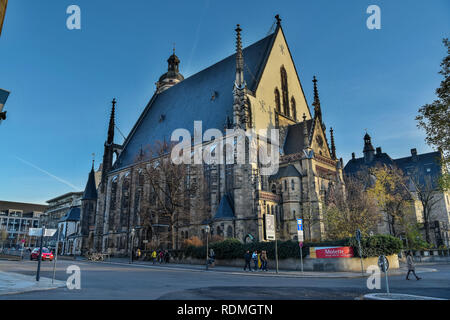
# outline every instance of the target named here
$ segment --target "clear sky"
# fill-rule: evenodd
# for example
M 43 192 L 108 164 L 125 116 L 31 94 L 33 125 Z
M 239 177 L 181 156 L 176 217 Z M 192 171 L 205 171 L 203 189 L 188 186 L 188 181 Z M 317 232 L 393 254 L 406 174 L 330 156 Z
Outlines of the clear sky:
M 83 190 L 91 167 L 91 154 L 95 153 L 97 167 L 101 161 L 112 97 L 118 98 L 116 124 L 126 136 L 154 92 L 157 79 L 167 68 L 166 61 L 175 42 L 182 74 L 187 77 L 233 53 L 235 44 L 234 26 L 239 22 L 243 29 L 243 41 L 246 46 L 266 36 L 278 12 L 308 101 L 312 102 L 312 76 L 317 75 L 324 120 L 328 128 L 334 127 L 338 155 L 347 162 L 353 151 L 361 157 L 365 128 L 371 134 L 374 147 L 381 146 L 392 158 L 408 156 L 411 148 L 417 148 L 419 153 L 433 151 L 424 142 L 424 133 L 416 128 L 415 116 L 419 107 L 435 99 L 434 92 L 441 80 L 439 65 L 446 52 L 441 40 L 450 34 L 450 0 L 416 1 L 380 1 L 376 0 L 316 1 L 221 1 L 207 0 L 175 1 L 132 0 L 126 1 L 84 0 L 9 1 L 3 32 L 0 38 L 0 87 L 12 92 L 5 106 L 9 118 L 0 125 L 0 200 L 43 203 L 47 200 L 67 192 Z M 66 9 L 71 3 L 81 7 L 81 30 L 67 30 L 66 25 Z M 366 27 L 367 7 L 376 3 L 381 9 L 381 30 L 370 30 Z M 117 143 L 124 140 L 116 130 Z

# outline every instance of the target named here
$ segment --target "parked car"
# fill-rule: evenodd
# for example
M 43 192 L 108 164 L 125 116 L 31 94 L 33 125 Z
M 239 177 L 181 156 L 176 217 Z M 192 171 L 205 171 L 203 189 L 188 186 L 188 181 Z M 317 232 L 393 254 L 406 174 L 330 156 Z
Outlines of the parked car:
M 43 247 L 42 250 L 42 257 L 41 255 L 42 261 L 48 260 L 52 261 L 54 257 L 52 252 L 47 248 Z M 30 258 L 30 260 L 38 259 L 39 255 L 39 248 L 35 248 L 31 253 Z

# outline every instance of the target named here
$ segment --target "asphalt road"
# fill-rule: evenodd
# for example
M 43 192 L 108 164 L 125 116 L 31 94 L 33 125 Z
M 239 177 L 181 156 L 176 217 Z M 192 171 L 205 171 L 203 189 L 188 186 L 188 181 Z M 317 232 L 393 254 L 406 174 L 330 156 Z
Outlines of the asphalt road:
M 158 266 L 144 266 L 121 264 L 95 263 L 84 261 L 77 261 L 59 260 L 57 266 L 56 279 L 66 281 L 69 275 L 65 273 L 67 267 L 75 264 L 81 268 L 81 290 L 70 290 L 66 288 L 37 292 L 33 292 L 14 295 L 0 296 L 0 300 L 23 299 L 65 300 L 80 299 L 172 299 L 176 300 L 185 299 L 221 299 L 240 300 L 253 299 L 257 300 L 272 299 L 328 299 L 351 300 L 360 298 L 364 293 L 385 292 L 385 280 L 381 280 L 381 290 L 371 290 L 367 289 L 365 278 L 297 278 L 286 276 L 264 275 L 256 273 L 244 274 L 233 272 L 199 271 Z M 425 266 L 439 271 L 421 273 L 422 280 L 414 280 L 406 281 L 404 276 L 389 276 L 389 283 L 392 292 L 450 299 L 450 264 L 442 264 Z M 30 275 L 35 275 L 37 261 L 0 261 L 0 271 L 15 272 Z M 52 277 L 53 262 L 43 262 L 41 277 Z

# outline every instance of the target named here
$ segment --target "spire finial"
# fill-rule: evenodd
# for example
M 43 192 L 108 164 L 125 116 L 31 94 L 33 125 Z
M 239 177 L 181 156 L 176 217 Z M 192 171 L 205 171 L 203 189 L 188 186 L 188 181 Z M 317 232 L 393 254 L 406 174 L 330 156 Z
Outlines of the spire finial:
M 275 17 L 275 18 L 277 22 L 276 21 L 278 27 L 279 26 L 281 25 L 281 20 L 282 20 L 279 15 L 278 13 Z
M 304 148 L 308 148 L 309 146 L 309 137 L 307 125 L 306 120 L 306 115 L 307 114 L 303 113 L 303 130 Z
M 95 153 L 92 153 L 92 170 L 94 170 L 95 158 Z
M 336 150 L 334 138 L 334 131 L 332 127 L 330 128 L 331 144 L 331 155 L 333 160 L 335 160 L 337 159 L 336 154 Z
M 108 137 L 107 142 L 108 144 L 112 144 L 114 139 L 115 118 L 115 112 L 116 100 L 114 97 L 112 101 L 112 106 L 109 124 L 108 131 Z
M 175 54 L 176 43 L 173 43 L 173 54 Z
M 314 108 L 314 117 L 318 117 L 320 121 L 320 122 L 323 126 L 322 117 L 321 108 L 319 96 L 318 92 L 317 83 L 318 82 L 315 75 L 314 75 L 312 80 L 314 84 L 314 100 L 313 104 Z
M 242 31 L 239 24 L 237 24 L 237 26 L 235 30 L 236 32 L 236 85 L 241 88 L 244 84 L 244 61 L 242 49 L 241 31 Z

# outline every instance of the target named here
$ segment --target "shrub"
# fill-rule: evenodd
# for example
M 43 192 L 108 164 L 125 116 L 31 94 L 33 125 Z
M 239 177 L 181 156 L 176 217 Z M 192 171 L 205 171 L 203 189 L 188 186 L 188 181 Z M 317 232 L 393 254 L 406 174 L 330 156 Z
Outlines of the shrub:
M 403 249 L 403 244 L 401 240 L 392 236 L 388 235 L 374 235 L 376 236 L 366 237 L 361 239 L 361 243 L 362 255 L 364 258 L 369 257 L 374 257 L 382 255 L 390 255 L 399 253 Z M 359 250 L 358 243 L 355 238 L 351 238 L 350 243 L 354 250 L 355 256 L 359 257 Z
M 183 245 L 186 247 L 190 246 L 199 247 L 203 245 L 203 241 L 198 237 L 196 236 L 192 236 L 194 237 L 190 237 L 190 238 L 183 241 Z

